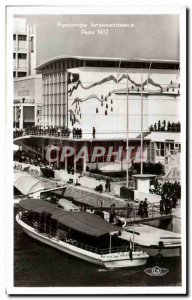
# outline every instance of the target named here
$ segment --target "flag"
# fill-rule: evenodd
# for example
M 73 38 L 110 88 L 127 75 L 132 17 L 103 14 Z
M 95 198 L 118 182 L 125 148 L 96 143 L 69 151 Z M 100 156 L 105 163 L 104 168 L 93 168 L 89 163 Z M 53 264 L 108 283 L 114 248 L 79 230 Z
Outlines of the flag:
M 78 81 L 79 79 L 79 74 L 77 73 L 68 72 L 67 76 L 67 80 L 68 84 L 74 83 Z

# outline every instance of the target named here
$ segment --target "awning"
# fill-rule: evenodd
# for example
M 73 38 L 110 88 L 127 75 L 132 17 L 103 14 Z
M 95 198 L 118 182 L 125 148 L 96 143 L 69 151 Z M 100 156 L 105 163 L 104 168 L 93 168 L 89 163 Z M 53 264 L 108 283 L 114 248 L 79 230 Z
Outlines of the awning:
M 121 230 L 121 228 L 117 226 L 112 225 L 112 224 L 107 222 L 99 216 L 97 215 L 82 211 L 78 211 L 80 212 L 66 212 L 62 215 L 60 215 L 56 214 L 52 216 L 52 219 L 54 219 L 65 226 L 70 228 L 76 231 L 92 236 L 98 237 L 108 233 L 117 231 Z
M 15 171 L 14 176 L 14 186 L 24 195 L 31 194 L 29 193 L 34 193 L 41 190 L 45 189 L 45 187 L 42 183 L 40 179 L 35 178 L 31 175 L 30 174 L 22 173 L 18 172 L 17 174 Z

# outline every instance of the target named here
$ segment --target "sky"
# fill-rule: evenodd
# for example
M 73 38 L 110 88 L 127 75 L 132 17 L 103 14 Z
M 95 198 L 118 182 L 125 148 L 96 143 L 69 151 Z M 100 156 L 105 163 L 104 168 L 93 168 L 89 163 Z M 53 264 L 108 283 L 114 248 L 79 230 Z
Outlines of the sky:
M 179 60 L 179 15 L 15 15 L 18 17 L 26 18 L 28 23 L 36 26 L 37 52 L 37 65 L 53 57 L 61 55 L 97 56 L 106 57 L 117 57 L 133 59 L 133 58 L 154 59 L 158 59 Z M 126 24 L 134 24 L 134 27 L 126 28 L 110 28 L 107 35 L 101 35 L 97 34 L 97 29 L 90 27 L 91 22 L 105 24 L 115 23 Z M 89 35 L 81 34 L 81 28 L 61 28 L 57 27 L 57 22 L 64 24 L 75 24 L 80 23 L 87 24 L 86 31 L 95 31 L 95 35 Z

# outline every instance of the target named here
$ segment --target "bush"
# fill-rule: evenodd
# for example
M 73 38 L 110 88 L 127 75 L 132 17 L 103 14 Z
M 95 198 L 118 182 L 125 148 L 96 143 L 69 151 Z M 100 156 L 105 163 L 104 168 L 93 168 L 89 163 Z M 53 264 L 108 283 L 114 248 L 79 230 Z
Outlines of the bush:
M 164 174 L 164 168 L 162 164 L 160 163 L 143 163 L 143 173 L 145 174 L 149 174 L 160 175 Z M 138 174 L 139 172 L 140 174 L 140 165 L 141 167 L 140 163 L 134 163 L 133 165 L 135 170 L 136 168 Z

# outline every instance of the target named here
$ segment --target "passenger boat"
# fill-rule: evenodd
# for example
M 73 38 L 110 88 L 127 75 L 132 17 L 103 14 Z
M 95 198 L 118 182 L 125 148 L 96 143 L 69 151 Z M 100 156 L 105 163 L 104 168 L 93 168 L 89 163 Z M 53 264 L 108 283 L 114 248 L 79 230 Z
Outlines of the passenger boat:
M 38 199 L 28 199 L 26 200 L 21 200 L 19 204 L 21 208 L 20 212 L 16 216 L 16 220 L 26 234 L 35 239 L 69 254 L 95 264 L 108 268 L 136 267 L 144 265 L 149 257 L 147 253 L 133 248 L 131 242 L 119 238 L 123 229 L 107 222 L 99 216 L 95 214 L 91 214 L 83 211 L 67 211 L 57 208 L 54 204 Z
M 165 257 L 177 257 L 181 256 L 181 234 L 162 229 L 153 227 L 145 224 L 136 224 L 131 226 L 127 226 L 122 234 L 122 238 L 129 240 L 130 238 L 133 234 L 134 232 L 134 243 L 137 245 L 141 246 L 143 250 L 148 252 L 147 253 L 152 257 L 158 256 Z

